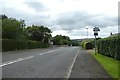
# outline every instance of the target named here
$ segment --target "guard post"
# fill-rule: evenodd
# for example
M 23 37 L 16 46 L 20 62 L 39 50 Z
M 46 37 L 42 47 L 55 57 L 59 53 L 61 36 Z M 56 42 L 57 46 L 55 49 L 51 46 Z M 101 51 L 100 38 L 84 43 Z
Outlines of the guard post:
M 96 44 L 96 36 L 98 36 L 98 31 L 99 31 L 101 30 L 97 27 L 93 28 L 95 39 L 94 38 L 95 50 L 95 56 L 96 54 L 96 49 L 97 51 Z

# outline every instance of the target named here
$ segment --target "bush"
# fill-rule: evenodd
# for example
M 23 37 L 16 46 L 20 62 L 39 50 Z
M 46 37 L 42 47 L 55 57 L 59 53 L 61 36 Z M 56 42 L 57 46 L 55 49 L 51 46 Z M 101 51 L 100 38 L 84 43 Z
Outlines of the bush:
M 28 49 L 41 48 L 49 47 L 49 44 L 45 43 L 37 42 L 38 41 L 33 41 L 27 40 L 29 41 L 17 40 L 7 39 L 3 39 L 2 42 L 2 51 L 10 51 L 17 50 Z
M 40 47 L 40 42 L 32 41 L 28 40 L 30 41 L 27 41 L 27 49 L 41 48 Z
M 116 59 L 120 60 L 120 46 L 119 48 L 120 44 L 120 34 L 119 36 L 106 38 L 104 39 L 98 40 L 97 43 L 98 53 L 111 57 L 115 58 Z
M 92 43 L 91 42 L 87 42 L 85 46 L 87 50 L 88 49 L 92 49 L 93 47 Z
M 10 51 L 8 50 L 12 51 L 10 50 L 16 50 L 16 42 L 12 40 L 7 39 L 3 39 L 5 40 L 2 40 L 2 51 Z
M 92 43 L 91 42 L 87 42 L 83 41 L 82 44 L 82 48 L 85 49 L 92 49 L 93 47 Z

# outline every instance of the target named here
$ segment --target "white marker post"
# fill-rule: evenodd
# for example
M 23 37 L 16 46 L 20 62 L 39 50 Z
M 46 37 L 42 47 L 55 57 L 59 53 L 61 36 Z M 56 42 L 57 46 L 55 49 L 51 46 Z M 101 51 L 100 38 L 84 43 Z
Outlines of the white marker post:
M 93 28 L 95 39 L 95 56 L 96 54 L 96 36 L 98 36 L 98 31 L 99 31 L 101 30 L 97 27 L 96 27 L 94 28 Z

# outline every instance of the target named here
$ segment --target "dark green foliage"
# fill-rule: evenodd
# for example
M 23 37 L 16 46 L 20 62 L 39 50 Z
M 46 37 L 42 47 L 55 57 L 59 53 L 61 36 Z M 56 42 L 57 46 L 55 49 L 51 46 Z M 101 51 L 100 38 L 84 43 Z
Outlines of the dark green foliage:
M 3 39 L 2 42 L 2 51 L 9 51 L 16 50 L 25 49 L 26 47 L 26 42 L 24 41 L 19 40 L 19 41 L 14 40 L 10 39 Z
M 120 61 L 120 46 L 119 48 L 120 44 L 120 35 L 113 37 L 111 37 L 99 40 L 97 42 L 98 53 L 111 57 L 116 58 L 114 59 L 119 59 Z
M 93 47 L 91 42 L 87 42 L 85 45 L 85 48 L 88 49 L 92 49 Z
M 27 48 L 29 49 L 40 48 L 40 42 L 32 41 L 28 40 L 30 41 L 27 41 Z
M 82 44 L 82 48 L 85 49 L 92 49 L 93 47 L 92 43 L 90 42 L 83 41 Z
M 46 43 L 43 43 L 35 41 L 32 41 L 28 40 L 30 41 L 17 40 L 7 39 L 3 39 L 2 42 L 2 51 L 10 51 L 17 50 L 28 49 L 41 48 L 49 47 L 50 46 Z
M 53 37 L 53 41 L 54 45 L 69 45 L 70 43 L 69 44 L 70 38 L 68 36 L 56 35 L 57 36 Z
M 95 48 L 95 39 L 93 40 L 89 41 L 92 43 L 93 48 Z M 97 39 L 96 37 L 96 41 L 100 40 L 101 38 L 99 36 Z
M 79 46 L 80 45 L 78 41 L 76 40 L 71 40 L 70 43 L 72 46 Z
M 21 37 L 22 34 L 23 36 L 22 32 L 23 34 L 23 30 L 24 24 L 23 26 L 24 22 L 19 21 L 14 18 L 6 18 L 5 15 L 2 21 L 2 38 L 7 39 L 20 39 Z
M 26 26 L 25 21 L 21 19 L 19 20 L 18 20 L 14 18 L 9 18 L 5 15 L 0 15 L 0 19 L 1 17 L 0 21 L 2 18 L 2 40 L 3 38 L 2 43 L 3 41 L 2 46 L 2 51 L 9 51 L 16 50 L 29 49 L 40 48 L 49 47 L 49 43 L 50 43 L 52 37 L 51 34 L 52 31 L 48 28 L 44 26 L 35 26 L 33 25 L 26 28 Z
M 32 40 L 44 42 L 48 43 L 51 37 L 52 37 L 50 33 L 52 32 L 50 29 L 44 26 L 37 26 L 33 25 L 26 28 L 27 39 L 28 38 L 30 40 Z
M 0 19 L 4 19 L 8 18 L 6 15 L 2 14 L 1 16 L 0 14 Z
M 91 42 L 92 43 L 92 47 L 95 48 L 95 43 L 93 39 Z

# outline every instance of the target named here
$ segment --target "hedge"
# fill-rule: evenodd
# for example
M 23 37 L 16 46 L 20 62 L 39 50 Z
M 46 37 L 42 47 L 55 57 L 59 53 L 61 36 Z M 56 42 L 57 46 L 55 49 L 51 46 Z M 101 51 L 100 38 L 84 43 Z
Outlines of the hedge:
M 83 41 L 82 44 L 82 48 L 85 49 L 92 49 L 93 47 L 92 43 L 91 42 L 87 42 Z
M 115 58 L 116 59 L 120 60 L 120 46 L 119 48 L 120 44 L 120 34 L 119 36 L 106 38 L 102 39 L 97 41 L 97 45 L 98 53 L 111 57 Z
M 27 40 L 29 41 L 18 40 L 6 39 L 2 39 L 2 51 L 10 51 L 17 50 L 28 49 L 41 48 L 49 47 L 49 45 L 48 44 L 35 41 L 33 41 Z

